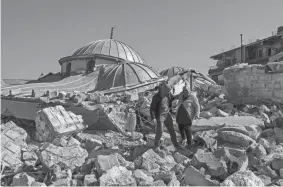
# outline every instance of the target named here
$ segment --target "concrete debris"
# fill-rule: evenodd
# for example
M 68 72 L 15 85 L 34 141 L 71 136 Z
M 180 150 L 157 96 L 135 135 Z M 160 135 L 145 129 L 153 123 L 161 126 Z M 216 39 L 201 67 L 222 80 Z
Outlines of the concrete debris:
M 192 166 L 193 166 L 198 169 L 199 169 L 202 167 L 204 167 L 211 176 L 218 177 L 224 179 L 226 178 L 228 174 L 226 162 L 225 161 L 214 156 L 213 153 L 209 152 L 205 152 L 204 150 L 199 149 L 194 155 L 191 162 Z
M 37 153 L 31 152 L 23 152 L 22 159 L 27 166 L 35 166 L 36 162 L 37 164 L 38 159 L 37 155 L 35 154 Z
M 219 131 L 218 133 L 218 137 L 223 141 L 231 143 L 238 145 L 240 145 L 247 148 L 247 147 L 253 143 L 255 143 L 255 141 L 248 136 L 238 132 L 232 131 Z
M 98 156 L 95 163 L 96 167 L 97 170 L 100 176 L 105 172 L 115 166 L 120 166 L 120 162 L 118 160 L 117 155 L 111 154 L 113 155 L 98 155 Z
M 80 146 L 81 144 L 78 140 L 70 136 L 61 136 L 63 137 L 55 138 L 52 142 L 52 144 L 58 146 L 65 147 Z
M 154 181 L 153 177 L 148 175 L 147 173 L 146 175 L 146 171 L 139 169 L 138 169 L 133 172 L 133 176 L 136 180 L 139 186 L 141 182 L 147 182 L 145 181 L 149 182 L 153 182 Z
M 198 186 L 218 186 L 219 184 L 218 182 L 214 181 L 211 180 L 207 178 L 198 170 L 192 166 L 190 166 L 185 170 L 184 177 L 185 181 L 187 185 Z
M 32 186 L 33 182 L 35 182 L 35 179 L 27 174 L 28 173 L 20 173 L 16 174 L 13 178 L 11 186 Z
M 166 185 L 169 184 L 170 181 L 173 180 L 177 180 L 177 178 L 174 171 L 164 171 L 162 172 L 157 173 L 154 175 L 154 179 L 155 181 L 160 180 L 164 181 L 164 182 Z
M 38 141 L 47 141 L 52 142 L 56 137 L 70 134 L 81 131 L 87 127 L 83 124 L 83 120 L 81 115 L 76 115 L 72 112 L 68 111 L 65 110 L 65 108 L 59 105 L 60 106 L 46 108 L 37 112 L 35 120 L 37 133 L 36 132 L 36 137 Z
M 170 136 L 166 129 L 162 136 L 160 149 L 153 149 L 155 136 L 155 125 L 151 123 L 150 106 L 155 91 L 138 89 L 124 93 L 115 93 L 99 92 L 87 93 L 78 91 L 68 92 L 60 90 L 47 90 L 45 96 L 38 98 L 42 108 L 38 111 L 38 104 L 30 99 L 35 100 L 42 92 L 35 89 L 33 96 L 24 100 L 30 110 L 24 112 L 13 105 L 3 108 L 1 131 L 1 162 L 3 178 L 1 185 L 34 186 L 138 186 L 250 186 L 283 185 L 283 180 L 277 180 L 283 177 L 283 116 L 281 106 L 277 103 L 257 101 L 253 103 L 237 102 L 248 96 L 241 96 L 238 101 L 231 86 L 221 87 L 200 75 L 196 75 L 192 83 L 201 108 L 200 119 L 194 119 L 191 128 L 194 143 L 188 147 L 175 148 L 172 144 Z M 172 94 L 177 97 L 181 92 L 185 83 L 189 83 L 189 72 L 174 76 L 167 81 L 173 87 Z M 172 115 L 177 138 L 180 139 L 178 127 L 175 120 L 178 98 L 172 102 Z M 20 99 L 21 90 L 17 94 L 14 89 L 9 99 Z M 228 74 L 225 79 L 229 82 Z M 22 120 L 29 120 L 28 124 Z
M 43 165 L 49 168 L 55 164 L 60 164 L 64 168 L 69 168 L 73 169 L 81 167 L 88 155 L 87 151 L 78 146 L 68 147 L 59 147 L 49 143 L 46 143 L 43 147 L 43 149 L 40 154 L 39 160 L 43 163 Z
M 25 130 L 17 126 L 14 122 L 10 121 L 9 122 L 2 124 L 1 125 L 1 164 L 6 166 L 7 167 L 8 167 L 16 172 L 20 169 L 23 163 L 21 159 L 22 157 L 22 150 L 27 148 L 27 144 L 26 141 L 28 137 L 28 135 Z
M 97 186 L 98 182 L 98 181 L 95 174 L 88 174 L 90 175 L 85 175 L 83 184 L 85 185 L 83 186 Z
M 135 178 L 133 178 L 132 173 L 133 172 L 128 170 L 124 167 L 120 166 L 114 166 L 105 173 L 99 178 L 100 184 L 100 186 L 136 186 L 137 184 Z
M 240 171 L 233 174 L 226 178 L 225 181 L 220 184 L 220 186 L 258 186 L 263 187 L 264 185 L 264 184 L 260 178 L 258 177 L 252 172 L 248 170 L 246 171 Z

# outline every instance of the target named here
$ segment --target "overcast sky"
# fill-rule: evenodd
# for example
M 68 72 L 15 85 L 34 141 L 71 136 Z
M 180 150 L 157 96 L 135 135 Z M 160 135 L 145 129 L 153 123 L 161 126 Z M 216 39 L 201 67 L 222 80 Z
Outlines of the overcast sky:
M 243 33 L 244 44 L 250 39 L 264 38 L 271 35 L 283 22 L 283 0 L 274 0 L 270 1 L 264 0 L 2 0 L 1 12 L 2 40 L 1 73 L 2 78 L 16 78 L 37 79 L 41 73 L 60 72 L 58 60 L 63 57 L 71 55 L 78 48 L 89 42 L 110 37 L 111 26 L 115 25 L 114 39 L 119 40 L 129 45 L 141 55 L 149 65 L 158 70 L 175 65 L 195 69 L 207 74 L 209 67 L 216 63 L 209 57 L 219 53 L 222 49 L 230 50 L 232 45 L 236 47 L 240 45 L 240 34 Z

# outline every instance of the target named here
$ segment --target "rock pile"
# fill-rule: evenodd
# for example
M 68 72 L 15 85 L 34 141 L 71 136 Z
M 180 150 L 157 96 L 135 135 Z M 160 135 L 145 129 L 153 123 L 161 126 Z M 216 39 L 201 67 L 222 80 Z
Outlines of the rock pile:
M 2 168 L 1 185 L 6 186 L 111 186 L 202 186 L 263 186 L 268 185 L 283 186 L 283 115 L 278 105 L 235 105 L 228 103 L 223 94 L 212 87 L 202 85 L 197 95 L 200 102 L 202 119 L 195 120 L 192 127 L 194 145 L 188 150 L 176 150 L 173 146 L 167 132 L 163 133 L 162 150 L 157 152 L 151 148 L 154 135 L 154 127 L 150 125 L 144 116 L 138 115 L 137 128 L 140 132 L 131 133 L 126 131 L 128 112 L 137 98 L 129 93 L 127 97 L 119 98 L 112 95 L 106 96 L 96 93 L 88 94 L 76 94 L 73 99 L 79 105 L 90 109 L 89 118 L 96 118 L 94 124 L 90 124 L 80 116 L 73 113 L 61 106 L 47 107 L 35 114 L 36 134 L 35 141 L 30 138 L 26 131 L 19 127 L 22 120 L 2 122 L 1 127 L 1 164 Z M 142 101 L 150 102 L 154 92 L 150 91 L 142 95 Z M 57 96 L 61 98 L 72 97 L 60 92 Z M 178 86 L 183 82 L 179 80 L 173 84 Z M 88 104 L 87 100 L 96 101 L 93 105 Z M 144 107 L 150 107 L 145 103 Z

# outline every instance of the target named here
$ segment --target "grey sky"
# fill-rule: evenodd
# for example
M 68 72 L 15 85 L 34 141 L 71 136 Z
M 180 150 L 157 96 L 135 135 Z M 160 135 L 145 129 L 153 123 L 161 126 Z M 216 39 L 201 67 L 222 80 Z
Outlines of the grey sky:
M 2 0 L 1 12 L 2 32 L 2 66 L 1 70 L 2 78 L 28 78 L 33 79 L 38 78 L 41 73 L 60 72 L 58 60 L 62 57 L 71 55 L 76 49 L 91 41 L 110 37 L 110 29 L 114 24 L 117 28 L 113 37 L 131 46 L 145 59 L 148 64 L 158 70 L 175 65 L 196 69 L 206 74 L 208 69 L 214 62 L 208 57 L 221 52 L 221 48 L 230 50 L 232 45 L 238 46 L 240 42 L 240 36 L 241 32 L 245 43 L 250 39 L 264 38 L 271 35 L 272 31 L 276 31 L 277 27 L 283 24 L 283 0 L 268 1 L 264 0 L 157 0 Z

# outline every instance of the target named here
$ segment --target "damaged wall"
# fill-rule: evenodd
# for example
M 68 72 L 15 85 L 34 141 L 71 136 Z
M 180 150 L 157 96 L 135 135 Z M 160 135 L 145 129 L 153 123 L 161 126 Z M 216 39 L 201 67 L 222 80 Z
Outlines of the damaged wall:
M 227 68 L 223 71 L 225 86 L 226 95 L 229 101 L 230 102 L 236 104 L 244 103 L 249 104 L 253 104 L 261 100 L 270 100 L 277 103 L 283 103 L 283 62 L 278 62 L 265 65 L 251 65 L 243 64 L 237 65 Z

